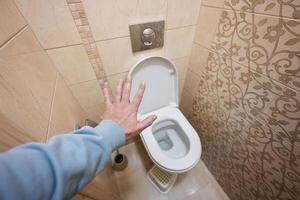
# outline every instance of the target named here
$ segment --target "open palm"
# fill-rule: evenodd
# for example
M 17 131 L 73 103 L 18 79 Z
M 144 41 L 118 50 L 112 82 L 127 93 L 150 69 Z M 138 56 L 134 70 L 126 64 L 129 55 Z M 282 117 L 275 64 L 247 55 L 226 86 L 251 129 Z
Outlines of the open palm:
M 114 98 L 108 86 L 107 81 L 104 85 L 103 92 L 105 100 L 105 107 L 103 117 L 103 119 L 111 120 L 117 123 L 124 130 L 125 134 L 127 140 L 132 138 L 137 135 L 143 130 L 152 124 L 156 117 L 157 116 L 152 115 L 148 117 L 142 121 L 137 121 L 137 112 L 143 97 L 145 89 L 145 83 L 141 84 L 132 102 L 130 102 L 130 98 L 131 84 L 132 82 L 130 77 L 127 77 L 126 81 L 120 79 L 118 84 L 117 91 Z

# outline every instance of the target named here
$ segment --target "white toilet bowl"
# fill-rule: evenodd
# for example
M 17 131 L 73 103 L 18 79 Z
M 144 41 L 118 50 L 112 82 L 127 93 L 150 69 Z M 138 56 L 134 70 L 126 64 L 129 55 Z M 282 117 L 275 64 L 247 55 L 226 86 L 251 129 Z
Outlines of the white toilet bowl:
M 196 165 L 200 158 L 201 154 L 201 143 L 197 133 L 178 108 L 178 80 L 175 65 L 166 58 L 158 56 L 152 56 L 143 59 L 133 66 L 129 73 L 132 78 L 132 82 L 131 99 L 132 99 L 136 92 L 140 83 L 145 82 L 146 84 L 146 88 L 144 96 L 138 112 L 140 120 L 148 116 L 153 114 L 157 116 L 157 120 L 140 134 L 141 138 L 148 153 L 153 162 L 163 170 L 174 173 L 180 173 L 188 171 Z

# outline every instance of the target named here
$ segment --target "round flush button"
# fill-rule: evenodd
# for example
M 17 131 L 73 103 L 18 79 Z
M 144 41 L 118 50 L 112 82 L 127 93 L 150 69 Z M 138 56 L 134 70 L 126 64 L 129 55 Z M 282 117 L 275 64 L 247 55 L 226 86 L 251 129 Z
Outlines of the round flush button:
M 143 31 L 142 36 L 142 40 L 144 44 L 144 45 L 148 46 L 152 45 L 155 39 L 155 34 L 154 30 L 150 28 L 147 28 Z

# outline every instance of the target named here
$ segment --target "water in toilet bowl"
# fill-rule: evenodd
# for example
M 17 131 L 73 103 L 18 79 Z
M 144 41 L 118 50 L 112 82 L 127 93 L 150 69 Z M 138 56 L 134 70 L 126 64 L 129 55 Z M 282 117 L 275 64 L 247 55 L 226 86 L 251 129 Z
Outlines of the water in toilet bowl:
M 153 125 L 152 132 L 161 149 L 163 153 L 169 157 L 174 158 L 179 158 L 184 157 L 187 153 L 189 148 L 189 144 L 188 139 L 184 133 L 181 128 L 175 121 L 171 120 L 164 120 Z

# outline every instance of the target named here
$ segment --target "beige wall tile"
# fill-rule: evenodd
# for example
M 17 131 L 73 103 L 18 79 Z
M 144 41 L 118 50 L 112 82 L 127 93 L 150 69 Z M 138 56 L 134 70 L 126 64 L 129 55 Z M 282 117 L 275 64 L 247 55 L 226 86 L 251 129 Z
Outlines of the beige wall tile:
M 180 105 L 182 98 L 184 84 L 185 80 L 183 79 L 184 80 L 180 80 L 179 83 L 179 95 L 178 93 L 179 97 L 178 99 L 179 101 L 179 105 Z
M 132 24 L 144 22 L 149 22 L 153 21 L 162 20 L 166 18 L 167 0 L 151 0 L 153 1 L 145 0 L 138 1 L 136 0 L 122 1 L 112 0 L 83 0 L 84 6 L 85 6 L 90 25 L 96 40 L 100 40 L 112 38 L 129 35 L 129 24 Z
M 35 37 L 34 33 L 31 31 L 30 27 L 26 26 L 8 42 L 0 48 L 0 58 L 10 56 L 14 56 L 22 54 L 34 52 L 39 51 L 42 49 L 38 41 Z
M 212 53 L 203 47 L 196 43 L 193 43 L 193 46 L 190 59 L 189 68 L 189 69 L 198 74 L 203 74 L 203 72 L 207 69 L 205 69 L 208 62 L 210 62 L 209 58 L 209 54 Z M 217 64 L 212 62 L 211 64 Z
M 82 124 L 86 118 L 86 115 L 82 108 L 79 104 L 66 84 L 62 77 L 59 74 L 56 84 L 55 92 L 52 105 L 52 110 L 49 123 L 48 138 L 52 137 L 52 136 L 64 133 L 68 133 L 75 130 L 76 125 Z
M 88 119 L 92 120 L 97 123 L 98 123 L 102 120 L 102 116 L 104 111 L 104 102 L 103 102 L 99 103 L 99 104 L 92 107 L 86 108 L 85 110 L 88 116 Z
M 48 50 L 47 51 L 48 54 L 53 61 L 56 66 L 58 70 L 62 75 L 68 85 L 74 84 L 82 82 L 91 80 L 96 79 L 95 74 L 90 63 L 88 59 L 88 57 L 84 48 L 82 45 L 74 45 L 76 46 L 72 46 L 54 49 Z
M 129 37 L 125 37 L 123 38 L 119 38 L 97 42 L 97 44 L 99 51 L 103 64 L 105 71 L 108 76 L 111 75 L 128 71 L 137 61 L 146 56 L 153 55 L 163 55 L 163 49 L 159 48 L 151 50 L 144 51 L 136 53 L 132 53 L 131 46 L 130 38 Z
M 222 8 L 224 7 L 224 1 L 226 0 L 201 0 L 201 5 L 205 5 L 217 7 Z
M 125 80 L 127 77 L 128 71 L 126 71 L 126 72 L 113 75 L 107 77 L 108 81 L 109 84 L 112 90 L 113 94 L 115 94 L 119 80 L 121 79 Z
M 22 132 L 26 133 L 30 137 L 39 141 L 44 141 L 46 134 L 50 112 L 50 107 L 53 94 L 56 76 L 57 72 L 45 52 L 36 52 L 31 54 L 26 54 L 8 58 L 0 59 L 0 69 L 1 82 L 0 86 L 1 100 L 1 112 L 8 120 L 13 122 L 18 125 L 18 129 Z
M 50 48 L 69 45 L 73 44 L 77 44 L 82 43 L 78 33 L 74 22 L 68 7 L 64 0 L 34 0 L 30 1 L 16 0 L 15 2 L 32 29 L 36 35 L 38 39 L 44 48 Z
M 190 55 L 193 40 L 196 26 L 191 26 L 187 27 L 181 28 L 176 29 L 168 30 L 164 33 L 166 34 L 165 39 L 165 53 L 169 58 L 173 59 L 185 57 Z
M 189 57 L 181 57 L 183 58 L 173 59 L 172 61 L 174 64 L 177 70 L 178 78 L 180 80 L 184 80 L 185 78 L 186 72 L 188 68 L 189 61 Z
M 26 23 L 21 14 L 20 14 L 18 10 L 15 6 L 12 0 L 3 0 L 1 1 L 0 2 L 0 46 L 7 41 L 14 35 L 23 27 L 27 24 Z
M 183 88 L 180 102 L 180 106 L 179 107 L 181 111 L 185 116 L 187 119 L 192 110 L 193 96 L 194 95 L 187 90 L 188 89 L 184 89 Z M 188 79 L 186 79 L 184 83 L 183 83 L 184 85 L 187 80 Z M 185 88 L 185 87 L 186 86 L 182 87 Z
M 227 56 L 236 61 L 240 62 L 241 64 L 248 65 L 249 47 L 254 45 L 255 47 L 254 41 L 255 41 L 254 37 L 254 33 L 256 28 L 252 23 L 256 22 L 255 16 L 253 16 L 249 13 L 241 13 L 237 11 L 222 10 L 221 12 L 220 19 L 216 27 L 217 27 L 215 33 L 213 33 L 214 37 L 212 41 L 208 41 L 207 43 L 202 45 L 209 49 L 212 49 L 218 52 L 219 55 L 223 56 Z M 255 55 L 250 56 L 256 56 Z
M 218 26 L 221 15 L 222 10 L 214 8 L 206 7 L 202 6 L 200 9 L 200 12 L 198 20 L 197 27 L 194 40 L 195 42 L 204 46 L 210 48 L 211 43 L 215 36 L 215 33 Z
M 186 1 L 178 0 L 168 0 L 168 9 L 167 14 L 166 27 L 167 29 L 172 28 L 190 25 L 194 25 L 197 23 L 198 13 L 199 15 L 200 4 L 201 0 L 184 0 Z
M 32 138 L 25 133 L 19 130 L 19 125 L 15 122 L 6 118 L 5 114 L 0 113 L 0 128 L 1 126 L 0 135 L 0 152 L 3 152 L 8 150 L 11 148 L 21 144 L 31 142 L 36 140 Z
M 174 59 L 173 61 L 176 67 L 178 76 L 178 83 L 179 95 L 178 93 L 179 97 L 179 102 L 181 101 L 181 97 L 184 84 L 184 83 L 186 72 L 188 68 L 189 61 L 189 57 L 182 57 L 184 58 Z
M 299 6 L 300 5 L 299 1 L 290 1 L 283 3 L 279 1 L 269 0 L 265 0 L 263 1 L 225 1 L 228 3 L 224 7 L 228 9 L 241 10 L 243 11 L 252 13 L 253 12 L 258 14 L 271 15 L 278 17 L 283 17 L 295 19 L 300 19 L 300 15 Z M 208 1 L 210 0 L 205 0 Z
M 186 73 L 186 79 L 184 83 L 184 87 L 183 90 L 187 90 L 189 93 L 194 94 L 194 92 L 196 92 L 198 84 L 200 80 L 200 76 L 196 74 L 192 71 L 189 68 Z
M 101 104 L 103 101 L 103 96 L 101 90 L 101 89 L 97 80 L 93 80 L 89 81 L 72 85 L 69 86 L 72 91 L 74 95 L 77 99 L 80 104 L 83 108 L 85 110 L 92 107 L 92 108 L 97 105 Z
M 256 71 L 272 78 L 290 87 L 300 91 L 300 70 L 298 70 L 300 65 L 300 61 L 297 53 L 300 48 L 300 37 L 298 33 L 300 32 L 300 21 L 284 19 L 280 18 L 260 15 L 256 15 L 255 18 L 255 44 L 250 50 L 249 56 L 250 64 L 248 64 L 250 68 Z M 265 25 L 261 25 L 261 22 L 265 22 Z M 243 64 L 247 66 L 247 63 L 241 63 Z M 237 61 L 239 59 L 234 59 Z
M 185 99 L 187 95 L 183 94 L 182 109 L 187 110 L 187 114 L 183 111 L 196 129 L 201 137 L 204 151 L 202 157 L 209 166 L 209 168 L 231 198 L 239 198 L 256 190 L 253 186 L 256 180 L 250 179 L 258 174 L 256 170 L 249 170 L 246 177 L 240 177 L 232 174 L 232 169 L 239 173 L 240 166 L 251 169 L 250 164 L 239 162 L 242 157 L 250 162 L 269 163 L 260 169 L 263 173 L 268 172 L 267 180 L 280 180 L 279 184 L 284 184 L 282 169 L 289 166 L 289 161 L 282 161 L 286 158 L 275 149 L 285 149 L 285 153 L 295 158 L 299 153 L 290 148 L 296 141 L 289 136 L 296 134 L 299 120 L 299 93 L 296 89 L 298 73 L 298 61 L 295 55 L 299 46 L 298 21 L 263 15 L 244 13 L 237 11 L 222 10 L 203 6 L 200 10 L 209 14 L 200 14 L 199 22 L 204 26 L 198 24 L 198 31 L 195 37 L 196 43 L 193 48 L 190 61 L 190 70 L 197 75 L 188 72 L 184 92 L 189 92 L 194 96 L 192 106 L 189 98 Z M 271 198 L 273 193 L 282 193 L 281 197 L 293 198 L 293 196 L 275 187 L 270 187 L 270 193 L 265 195 Z M 248 152 L 243 155 L 233 156 L 228 152 Z M 217 16 L 213 23 L 207 23 L 208 19 L 213 19 L 213 15 Z M 196 76 L 201 75 L 201 83 L 197 84 Z M 248 185 L 241 186 L 240 181 L 249 181 Z M 215 53 L 205 51 L 204 47 L 215 51 Z M 270 158 L 260 158 L 261 152 Z M 232 167 L 223 163 L 231 163 L 235 163 Z M 205 25 L 214 26 L 206 28 Z M 276 81 L 281 81 L 285 86 Z M 211 195 L 212 199 L 218 198 Z M 246 199 L 252 199 L 251 195 Z

